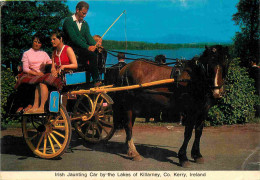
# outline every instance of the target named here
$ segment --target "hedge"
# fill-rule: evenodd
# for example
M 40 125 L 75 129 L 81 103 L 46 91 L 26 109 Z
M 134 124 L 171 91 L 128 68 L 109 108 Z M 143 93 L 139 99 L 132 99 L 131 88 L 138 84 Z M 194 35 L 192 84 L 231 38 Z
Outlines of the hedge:
M 3 67 L 1 69 L 1 120 L 3 116 L 4 118 L 6 114 L 5 106 L 6 108 L 7 101 L 9 96 L 15 91 L 14 88 L 15 82 L 16 84 L 15 77 L 9 68 L 7 69 Z

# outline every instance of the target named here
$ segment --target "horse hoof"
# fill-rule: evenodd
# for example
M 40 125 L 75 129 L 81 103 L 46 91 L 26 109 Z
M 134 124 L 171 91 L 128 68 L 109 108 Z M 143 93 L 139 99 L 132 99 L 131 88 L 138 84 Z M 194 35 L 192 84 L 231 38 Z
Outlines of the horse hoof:
M 133 161 L 142 161 L 142 157 L 139 155 L 134 157 L 133 156 Z
M 196 158 L 194 159 L 196 163 L 200 164 L 204 164 L 204 158 L 202 157 L 198 157 L 200 158 Z
M 190 165 L 189 161 L 184 161 L 180 162 L 181 166 L 184 168 L 189 168 L 190 166 Z

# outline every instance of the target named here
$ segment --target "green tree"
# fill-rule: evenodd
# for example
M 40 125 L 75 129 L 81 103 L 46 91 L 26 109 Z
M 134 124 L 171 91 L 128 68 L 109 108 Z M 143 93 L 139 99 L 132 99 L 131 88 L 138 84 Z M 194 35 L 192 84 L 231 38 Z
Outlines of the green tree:
M 40 31 L 48 36 L 53 29 L 62 28 L 63 19 L 72 14 L 69 10 L 68 6 L 60 1 L 10 1 L 6 2 L 0 2 L 1 8 L 1 64 L 7 65 L 7 68 L 3 68 L 1 65 L 1 116 L 4 116 L 6 114 L 5 110 L 5 106 L 10 95 L 14 90 L 15 79 L 14 76 L 17 72 L 11 72 L 9 68 L 11 63 L 13 66 L 13 71 L 17 71 L 16 70 L 17 65 L 21 62 L 21 58 L 24 51 L 28 50 L 32 45 L 32 35 L 37 32 Z M 51 47 L 50 40 L 45 41 L 49 43 L 42 47 L 49 53 L 51 52 Z
M 237 25 L 239 25 L 241 29 L 241 32 L 237 32 L 235 37 L 234 40 L 234 52 L 236 57 L 240 57 L 242 61 L 241 63 L 244 67 L 248 65 L 251 58 L 255 58 L 258 62 L 259 58 L 259 40 L 260 36 L 259 29 L 259 0 L 240 0 L 240 1 L 237 5 L 237 13 L 233 15 L 233 19 Z
M 66 5 L 60 1 L 12 1 L 6 2 L 2 9 L 1 20 L 2 20 L 1 24 L 2 50 L 2 64 L 4 64 L 9 68 L 11 63 L 13 66 L 13 70 L 16 70 L 16 67 L 21 60 L 21 57 L 24 51 L 28 50 L 31 46 L 32 42 L 31 38 L 34 33 L 40 31 L 48 36 L 53 29 L 61 28 L 63 19 L 71 14 L 67 5 Z M 46 41 L 49 43 L 45 48 L 49 46 L 49 50 L 46 51 L 50 52 L 50 41 Z

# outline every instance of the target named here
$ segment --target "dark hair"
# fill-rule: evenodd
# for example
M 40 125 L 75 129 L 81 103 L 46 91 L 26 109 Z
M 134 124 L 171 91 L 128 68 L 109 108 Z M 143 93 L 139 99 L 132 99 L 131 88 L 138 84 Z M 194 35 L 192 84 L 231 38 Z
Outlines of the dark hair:
M 155 61 L 159 63 L 165 63 L 166 61 L 166 59 L 165 55 L 158 55 L 155 57 Z
M 117 56 L 118 58 L 118 60 L 123 59 L 125 59 L 125 54 L 121 52 L 119 52 Z
M 35 33 L 32 37 L 32 43 L 36 37 L 42 44 L 42 45 L 45 44 L 46 41 L 46 37 L 42 34 L 44 33 L 39 32 Z
M 84 7 L 88 10 L 89 8 L 89 4 L 86 2 L 82 1 L 80 2 L 76 5 L 76 9 L 82 10 L 83 6 Z
M 64 32 L 62 30 L 56 29 L 58 30 L 53 30 L 51 34 L 51 36 L 55 34 L 58 39 L 59 39 L 63 38 L 63 42 L 64 40 Z

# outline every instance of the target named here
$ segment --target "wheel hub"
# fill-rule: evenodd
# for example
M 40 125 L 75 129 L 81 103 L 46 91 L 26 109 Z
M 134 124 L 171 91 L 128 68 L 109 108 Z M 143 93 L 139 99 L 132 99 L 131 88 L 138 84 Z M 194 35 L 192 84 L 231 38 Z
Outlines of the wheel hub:
M 40 126 L 36 128 L 38 132 L 42 132 L 41 133 L 46 131 L 46 127 L 44 125 L 40 125 Z
M 53 128 L 52 124 L 46 124 L 45 127 L 46 128 L 46 132 L 47 132 L 51 133 Z

